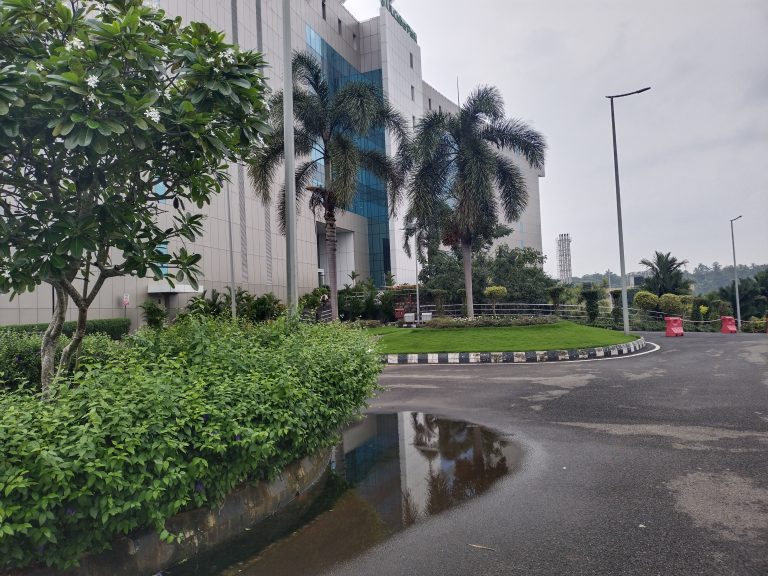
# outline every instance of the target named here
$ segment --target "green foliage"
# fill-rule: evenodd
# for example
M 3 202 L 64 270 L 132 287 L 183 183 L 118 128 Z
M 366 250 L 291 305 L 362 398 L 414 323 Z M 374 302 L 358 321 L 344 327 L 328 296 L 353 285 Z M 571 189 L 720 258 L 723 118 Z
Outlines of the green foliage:
M 548 288 L 547 293 L 549 300 L 553 306 L 553 310 L 557 313 L 562 302 L 563 297 L 567 289 L 565 285 L 561 284 L 557 284 Z
M 594 323 L 597 319 L 599 315 L 599 304 L 604 295 L 603 289 L 598 287 L 588 287 L 583 285 L 580 294 L 580 300 L 585 303 L 585 307 L 589 322 Z
M 127 335 L 130 331 L 130 319 L 126 318 L 113 318 L 111 319 L 100 319 L 88 320 L 86 323 L 85 335 L 98 333 L 107 335 L 114 340 L 118 340 Z M 28 324 L 24 325 L 12 325 L 2 326 L 0 329 L 7 331 L 41 334 L 47 329 L 48 324 Z M 77 322 L 71 321 L 63 323 L 62 334 L 71 338 L 77 327 Z
M 675 316 L 681 316 L 684 311 L 684 306 L 680 297 L 674 294 L 663 294 L 658 300 L 658 309 L 666 315 Z
M 767 331 L 768 323 L 768 318 L 759 318 L 754 316 L 747 320 L 742 322 L 742 332 L 749 333 L 763 333 Z
M 176 536 L 165 531 L 164 520 L 182 510 L 216 504 L 240 482 L 274 477 L 284 465 L 330 444 L 340 426 L 356 415 L 374 390 L 381 364 L 371 338 L 360 330 L 333 324 L 308 325 L 281 320 L 270 324 L 248 325 L 190 315 L 162 331 L 145 330 L 128 339 L 119 356 L 79 371 L 48 403 L 28 394 L 0 393 L 0 515 L 3 520 L 0 535 L 0 567 L 22 567 L 34 562 L 61 567 L 70 565 L 85 553 L 105 549 L 115 537 L 141 527 L 153 527 L 165 540 Z
M 679 260 L 675 257 L 671 256 L 671 252 L 665 253 L 655 251 L 653 260 L 643 259 L 639 262 L 649 270 L 651 275 L 645 282 L 643 288 L 659 296 L 668 293 L 676 294 L 680 295 L 689 293 L 691 284 L 691 281 L 685 278 L 682 268 L 688 263 L 687 260 Z
M 739 300 L 742 318 L 754 316 L 760 317 L 765 315 L 768 310 L 768 271 L 757 274 L 754 278 L 743 278 L 739 280 Z M 735 292 L 733 286 L 733 282 L 731 284 L 719 289 L 716 295 L 721 299 L 729 302 L 734 310 L 736 305 Z
M 732 265 L 721 266 L 718 262 L 714 262 L 710 266 L 703 264 L 698 264 L 692 273 L 686 273 L 686 277 L 693 281 L 695 288 L 695 292 L 700 295 L 707 294 L 711 292 L 715 292 L 719 289 L 733 284 L 734 278 L 734 270 Z M 746 265 L 740 264 L 737 268 L 737 274 L 740 279 L 743 278 L 755 277 L 761 273 L 768 273 L 768 264 L 754 264 Z
M 492 312 L 495 316 L 496 310 L 496 304 L 500 301 L 507 297 L 508 293 L 507 288 L 503 286 L 489 286 L 484 289 L 483 294 L 487 300 L 492 303 Z
M 495 284 L 503 286 L 508 290 L 508 301 L 513 302 L 536 303 L 547 303 L 549 294 L 548 290 L 556 283 L 542 270 L 546 258 L 542 253 L 532 248 L 511 248 L 503 244 L 497 248 L 494 256 L 490 262 L 490 277 Z
M 59 337 L 58 327 L 70 300 L 77 306 L 79 322 L 84 322 L 104 283 L 112 278 L 130 275 L 196 284 L 201 255 L 188 252 L 185 245 L 202 234 L 203 208 L 228 180 L 228 163 L 249 161 L 267 129 L 262 56 L 223 42 L 225 36 L 200 23 L 185 24 L 137 0 L 17 0 L 0 2 L 0 206 L 0 292 L 22 293 L 48 282 L 56 294 L 56 311 L 51 322 L 52 337 Z M 82 325 L 62 354 L 59 371 L 67 368 L 75 358 L 83 334 Z M 52 350 L 47 340 L 41 350 L 41 358 L 51 358 Z M 54 376 L 50 368 L 41 377 L 46 387 Z
M 226 296 L 214 288 L 211 292 L 210 298 L 206 296 L 207 291 L 203 291 L 202 295 L 193 297 L 188 303 L 186 308 L 189 313 L 199 315 L 203 315 L 213 317 L 218 317 L 231 316 L 230 302 L 226 298 Z
M 40 390 L 40 374 L 41 368 L 40 359 L 41 337 L 40 333 L 30 332 L 22 332 L 0 329 L 0 389 L 16 389 L 22 386 L 31 390 Z M 81 367 L 89 366 L 95 361 L 101 361 L 111 356 L 117 350 L 119 345 L 108 335 L 100 333 L 93 333 L 86 336 L 83 341 L 80 362 Z M 62 337 L 57 343 L 55 350 L 55 360 L 59 359 L 62 349 L 68 342 L 67 337 Z
M 161 329 L 167 320 L 168 316 L 168 312 L 163 304 L 150 299 L 138 307 L 142 309 L 142 315 L 147 326 L 153 329 Z
M 328 288 L 323 286 L 313 289 L 312 292 L 303 295 L 299 298 L 298 305 L 298 311 L 307 311 L 313 315 L 320 307 L 324 297 L 328 297 Z
M 632 307 L 640 309 L 646 312 L 656 310 L 659 304 L 659 298 L 653 293 L 646 291 L 639 291 L 634 297 L 632 303 Z
M 0 291 L 32 291 L 42 280 L 63 283 L 88 267 L 105 278 L 133 273 L 194 282 L 199 258 L 181 249 L 164 254 L 160 248 L 175 238 L 192 239 L 200 233 L 201 217 L 185 211 L 187 203 L 201 207 L 220 189 L 226 174 L 226 162 L 246 158 L 264 130 L 264 82 L 258 71 L 265 65 L 260 55 L 223 43 L 223 36 L 202 24 L 182 25 L 181 19 L 171 19 L 136 0 L 93 2 L 44 0 L 40 2 L 4 2 L 0 7 L 0 26 L 5 32 L 0 52 L 4 65 L 0 95 L 0 155 L 7 160 L 2 166 L 3 194 L 12 199 L 0 214 L 1 268 L 9 272 L 0 276 Z M 175 215 L 174 227 L 157 223 L 157 210 Z M 117 248 L 124 259 L 111 261 L 110 248 Z M 166 273 L 159 267 L 171 264 L 176 272 Z

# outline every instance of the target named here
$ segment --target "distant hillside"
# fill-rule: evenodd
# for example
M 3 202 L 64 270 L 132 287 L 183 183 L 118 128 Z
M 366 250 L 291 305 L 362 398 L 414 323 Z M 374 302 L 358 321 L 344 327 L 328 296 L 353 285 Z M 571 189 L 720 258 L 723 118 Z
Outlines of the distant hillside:
M 733 265 L 721 266 L 717 261 L 710 266 L 700 264 L 691 272 L 684 272 L 685 277 L 694 283 L 694 293 L 699 294 L 705 294 L 733 284 Z M 753 277 L 760 272 L 768 269 L 768 264 L 738 265 L 738 278 L 746 278 Z M 573 283 L 583 283 L 588 282 L 599 284 L 608 279 L 606 273 L 594 273 L 579 277 L 574 275 Z M 620 286 L 620 277 L 611 271 L 611 286 L 615 288 Z
M 694 282 L 694 292 L 697 294 L 704 294 L 718 289 L 733 284 L 733 265 L 721 266 L 718 262 L 714 262 L 711 266 L 700 264 L 690 273 L 686 272 L 684 276 Z M 768 270 L 768 264 L 752 264 L 748 266 L 739 264 L 737 272 L 739 278 L 746 278 L 753 277 L 764 270 Z

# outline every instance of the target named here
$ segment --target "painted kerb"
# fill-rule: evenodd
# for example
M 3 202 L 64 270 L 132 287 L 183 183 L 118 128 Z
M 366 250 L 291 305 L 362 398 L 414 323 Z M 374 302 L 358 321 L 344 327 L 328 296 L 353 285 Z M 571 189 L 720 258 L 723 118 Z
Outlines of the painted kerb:
M 382 361 L 387 364 L 474 364 L 497 363 L 520 363 L 543 362 L 568 361 L 622 356 L 632 354 L 645 348 L 647 342 L 642 337 L 629 343 L 600 347 L 579 349 L 515 352 L 462 352 L 440 353 L 398 354 L 387 354 L 382 357 Z

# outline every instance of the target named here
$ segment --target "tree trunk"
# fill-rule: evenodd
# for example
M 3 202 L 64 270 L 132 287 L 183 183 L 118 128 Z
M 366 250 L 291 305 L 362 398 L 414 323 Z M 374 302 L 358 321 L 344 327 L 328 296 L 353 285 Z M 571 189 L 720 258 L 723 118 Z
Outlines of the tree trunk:
M 473 297 L 472 286 L 472 254 L 471 241 L 469 243 L 462 241 L 462 256 L 464 275 L 466 298 L 466 302 L 467 314 L 470 320 L 474 319 Z
M 54 376 L 55 357 L 56 345 L 61 334 L 68 303 L 68 297 L 61 286 L 57 285 L 52 285 L 55 295 L 54 313 L 51 321 L 43 336 L 41 347 L 41 388 L 44 395 L 48 396 L 50 392 L 49 388 L 53 380 Z
M 77 327 L 69 344 L 63 349 L 61 358 L 59 363 L 58 374 L 61 375 L 70 370 L 79 357 L 80 349 L 83 338 L 85 334 L 88 306 L 78 306 L 78 312 Z
M 326 254 L 328 273 L 328 281 L 330 289 L 329 299 L 331 308 L 331 320 L 338 320 L 338 293 L 337 270 L 337 243 L 336 228 L 335 209 L 332 207 L 325 209 L 325 232 Z

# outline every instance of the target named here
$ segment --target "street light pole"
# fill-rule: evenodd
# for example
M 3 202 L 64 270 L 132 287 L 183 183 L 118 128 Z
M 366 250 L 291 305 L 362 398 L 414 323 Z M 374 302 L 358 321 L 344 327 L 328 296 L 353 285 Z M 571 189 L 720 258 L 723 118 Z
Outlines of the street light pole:
M 414 250 L 415 254 L 416 274 L 416 320 L 417 326 L 420 322 L 421 317 L 420 314 L 420 305 L 419 282 L 419 270 L 418 255 L 417 236 L 415 233 L 414 238 Z
M 283 0 L 282 4 L 283 14 L 283 53 L 284 63 L 283 72 L 284 76 L 283 103 L 284 138 L 285 181 L 286 239 L 287 291 L 287 300 L 290 311 L 296 310 L 298 303 L 297 270 L 296 194 L 294 168 L 294 147 L 293 102 L 292 57 L 291 40 L 292 36 L 291 21 L 291 9 L 289 0 Z
M 734 279 L 735 295 L 737 318 L 737 323 L 738 331 L 741 332 L 741 324 L 740 303 L 739 290 L 736 259 L 735 248 L 734 228 L 733 226 L 733 222 L 743 217 L 740 215 L 734 219 L 730 219 L 731 232 L 732 238 L 733 261 L 734 271 Z
M 623 319 L 623 328 L 625 334 L 629 334 L 629 319 L 627 289 L 627 283 L 624 252 L 623 229 L 622 219 L 619 176 L 614 105 L 614 99 L 641 93 L 651 89 L 647 87 L 636 91 L 617 95 L 605 96 L 610 100 L 611 112 L 615 181 L 619 241 L 622 297 Z

